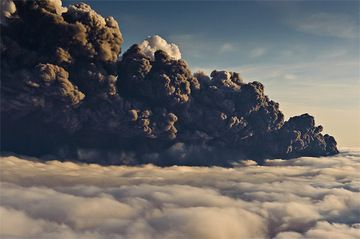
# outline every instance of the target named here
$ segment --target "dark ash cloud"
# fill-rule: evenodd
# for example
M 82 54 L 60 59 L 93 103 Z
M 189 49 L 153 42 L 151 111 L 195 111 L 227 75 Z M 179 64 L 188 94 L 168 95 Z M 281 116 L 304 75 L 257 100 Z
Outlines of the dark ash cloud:
M 25 1 L 4 1 L 1 29 L 1 146 L 2 151 L 10 151 L 22 154 L 41 156 L 55 154 L 65 159 L 72 158 L 102 163 L 125 164 L 154 163 L 160 165 L 182 164 L 189 165 L 217 165 L 228 166 L 235 160 L 250 158 L 262 163 L 266 158 L 288 158 L 304 156 L 324 156 L 338 153 L 335 139 L 328 135 L 322 135 L 322 126 L 316 126 L 313 117 L 307 114 L 294 117 L 286 122 L 278 104 L 265 95 L 264 87 L 259 81 L 245 83 L 238 73 L 214 70 L 210 76 L 200 72 L 193 74 L 183 59 L 177 46 L 169 43 L 157 36 L 151 37 L 139 44 L 135 44 L 119 58 L 123 40 L 118 23 L 111 17 L 103 18 L 88 5 L 81 3 L 63 7 L 58 0 Z M 112 153 L 122 157 L 112 157 Z

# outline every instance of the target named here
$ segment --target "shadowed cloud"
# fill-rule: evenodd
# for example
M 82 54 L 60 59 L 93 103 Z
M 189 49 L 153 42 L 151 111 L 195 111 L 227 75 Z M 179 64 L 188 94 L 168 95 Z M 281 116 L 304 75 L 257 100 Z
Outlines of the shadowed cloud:
M 288 158 L 304 156 L 324 156 L 338 153 L 335 139 L 331 136 L 322 134 L 323 126 L 317 126 L 313 117 L 308 114 L 292 117 L 286 122 L 278 104 L 266 95 L 263 84 L 257 81 L 246 83 L 237 72 L 214 70 L 209 76 L 201 72 L 193 74 L 176 45 L 168 42 L 156 35 L 132 46 L 119 58 L 123 38 L 118 24 L 113 17 L 102 17 L 86 4 L 81 3 L 62 7 L 60 1 L 21 1 L 7 2 L 9 7 L 4 15 L 5 21 L 1 26 L 2 37 L 1 42 L 1 124 L 1 150 L 37 156 L 56 155 L 61 159 L 71 159 L 104 164 L 137 164 L 152 163 L 160 165 L 213 165 L 230 166 L 235 161 L 250 158 L 261 164 L 266 158 Z

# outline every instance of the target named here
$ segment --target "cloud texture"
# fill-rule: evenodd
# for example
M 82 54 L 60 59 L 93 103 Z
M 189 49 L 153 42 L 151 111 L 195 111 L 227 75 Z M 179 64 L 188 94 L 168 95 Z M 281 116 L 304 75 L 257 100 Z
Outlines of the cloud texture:
M 359 31 L 359 27 L 356 18 L 352 19 L 352 18 L 345 14 L 333 14 L 325 13 L 321 12 L 321 13 L 312 14 L 298 19 L 293 19 L 289 22 L 291 26 L 295 27 L 296 30 L 303 32 L 320 36 L 328 36 L 342 38 L 354 38 L 358 37 Z
M 41 156 L 52 154 L 67 158 L 81 159 L 85 152 L 118 150 L 117 154 L 128 155 L 112 161 L 105 157 L 93 157 L 94 162 L 106 164 L 136 164 L 151 163 L 161 165 L 217 165 L 228 166 L 233 155 L 241 159 L 248 158 L 256 159 L 261 164 L 265 158 L 288 158 L 302 156 L 324 156 L 338 153 L 336 140 L 331 136 L 322 133 L 322 127 L 316 125 L 313 117 L 307 114 L 293 117 L 286 122 L 277 102 L 270 99 L 265 93 L 264 86 L 258 81 L 245 83 L 238 73 L 215 70 L 209 76 L 200 72 L 193 74 L 185 61 L 181 57 L 179 48 L 156 35 L 132 46 L 119 58 L 123 38 L 117 21 L 112 17 L 102 17 L 87 4 L 79 3 L 63 7 L 60 0 L 25 1 L 4 1 L 4 21 L 1 25 L 1 133 L 1 150 L 30 155 Z
M 145 238 L 184 239 L 188 238 L 209 239 L 231 239 L 235 238 L 258 239 L 262 238 L 291 239 L 301 238 L 322 239 L 340 238 L 347 239 L 360 238 L 360 197 L 359 190 L 360 150 L 343 152 L 339 155 L 328 158 L 299 158 L 286 161 L 280 160 L 267 161 L 265 166 L 258 166 L 252 161 L 245 161 L 237 167 L 231 169 L 216 167 L 182 167 L 176 166 L 165 168 L 148 165 L 139 167 L 86 165 L 69 162 L 50 161 L 46 163 L 21 159 L 13 156 L 1 157 L 1 207 L 0 211 L 1 225 L 0 238 L 22 239 L 65 238 L 108 239 Z
M 158 35 L 153 35 L 155 36 L 150 36 L 140 43 L 138 44 L 140 49 L 144 54 L 144 55 L 148 57 L 152 60 L 154 60 L 154 55 L 156 51 L 161 50 L 167 53 L 167 55 L 177 60 L 181 59 L 181 53 L 179 48 L 176 44 L 172 43 L 169 43 L 164 39 Z

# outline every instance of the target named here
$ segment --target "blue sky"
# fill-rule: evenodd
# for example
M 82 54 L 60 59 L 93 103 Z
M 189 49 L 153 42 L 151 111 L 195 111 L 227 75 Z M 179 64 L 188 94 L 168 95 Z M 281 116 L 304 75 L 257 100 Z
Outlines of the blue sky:
M 287 116 L 308 112 L 315 116 L 318 124 L 322 124 L 326 132 L 334 135 L 341 146 L 360 147 L 360 122 L 359 35 L 359 1 L 195 1 L 116 1 L 87 1 L 96 11 L 105 16 L 113 16 L 118 20 L 124 39 L 123 51 L 136 42 L 140 42 L 148 36 L 158 34 L 168 41 L 176 43 L 180 47 L 183 57 L 194 71 L 203 70 L 210 72 L 214 69 L 225 69 L 239 72 L 247 82 L 257 80 L 264 84 L 267 94 L 273 99 L 279 102 L 281 108 Z M 71 1 L 65 1 L 65 6 Z

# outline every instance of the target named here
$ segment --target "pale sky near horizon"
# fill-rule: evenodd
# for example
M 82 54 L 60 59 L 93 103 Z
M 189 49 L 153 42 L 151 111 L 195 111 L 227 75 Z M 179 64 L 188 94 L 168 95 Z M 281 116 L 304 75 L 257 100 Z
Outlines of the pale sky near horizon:
M 188 62 L 192 71 L 203 70 L 209 73 L 214 69 L 222 69 L 240 72 L 245 81 L 259 81 L 263 83 L 270 98 L 280 103 L 280 108 L 285 114 L 286 118 L 307 112 L 315 116 L 316 123 L 324 126 L 324 132 L 335 136 L 340 147 L 360 147 L 360 86 L 359 9 L 359 1 L 195 1 L 113 1 L 85 1 L 103 16 L 113 16 L 118 20 L 124 39 L 123 52 L 134 43 L 140 42 L 148 36 L 157 34 L 165 39 L 178 45 L 182 53 L 182 57 Z M 65 6 L 73 1 L 63 1 Z

